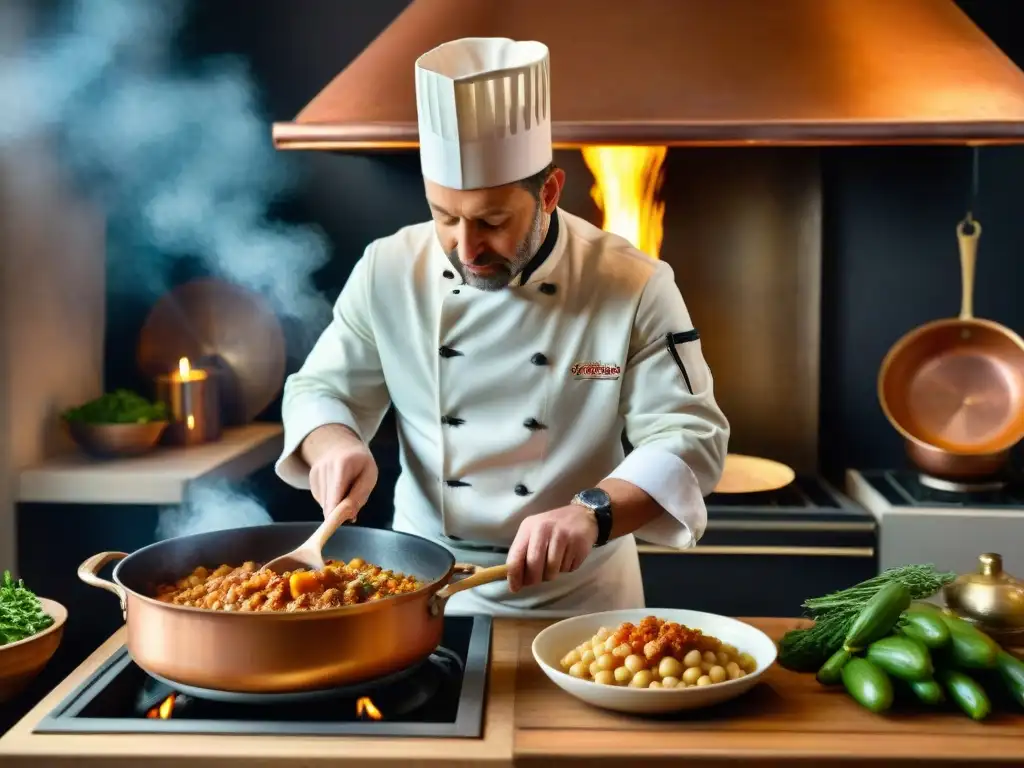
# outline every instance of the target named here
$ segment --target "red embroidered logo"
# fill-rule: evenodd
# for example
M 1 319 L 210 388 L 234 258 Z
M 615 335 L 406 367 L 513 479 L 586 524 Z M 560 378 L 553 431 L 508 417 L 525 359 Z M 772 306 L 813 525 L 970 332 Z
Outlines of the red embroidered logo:
M 618 379 L 621 373 L 621 369 L 619 365 L 608 364 L 597 362 L 585 362 L 581 363 L 575 363 L 571 366 L 570 371 L 571 375 L 577 379 Z

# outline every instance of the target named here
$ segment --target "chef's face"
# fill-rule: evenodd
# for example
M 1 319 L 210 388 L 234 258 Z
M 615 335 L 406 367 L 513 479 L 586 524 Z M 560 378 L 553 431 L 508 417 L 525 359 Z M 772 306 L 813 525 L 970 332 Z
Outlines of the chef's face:
M 520 183 L 476 190 L 455 190 L 426 181 L 426 192 L 440 243 L 452 264 L 468 285 L 483 290 L 499 290 L 508 286 L 538 251 L 546 234 L 549 217 L 557 205 L 565 176 L 561 169 L 555 168 L 538 184 L 531 188 Z

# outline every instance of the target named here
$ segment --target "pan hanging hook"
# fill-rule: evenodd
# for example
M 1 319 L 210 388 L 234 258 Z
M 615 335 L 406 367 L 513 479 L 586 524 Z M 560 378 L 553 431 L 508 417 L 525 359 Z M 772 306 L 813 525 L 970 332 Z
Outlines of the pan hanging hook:
M 972 235 L 976 232 L 977 225 L 974 218 L 974 212 L 978 205 L 979 193 L 979 182 L 980 148 L 977 144 L 971 147 L 972 154 L 971 169 L 971 177 L 967 207 L 967 211 L 962 228 L 964 234 Z

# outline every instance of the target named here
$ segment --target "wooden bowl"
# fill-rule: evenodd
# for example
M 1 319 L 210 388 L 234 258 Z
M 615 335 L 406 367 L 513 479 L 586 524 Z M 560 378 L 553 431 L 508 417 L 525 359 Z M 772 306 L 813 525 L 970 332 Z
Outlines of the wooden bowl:
M 776 662 L 777 650 L 774 641 L 760 630 L 734 618 L 690 610 L 648 608 L 611 611 L 573 617 L 549 626 L 538 634 L 532 644 L 534 659 L 548 678 L 566 693 L 594 707 L 632 714 L 660 714 L 705 708 L 740 696 L 756 686 L 761 676 Z M 649 615 L 697 629 L 751 655 L 756 662 L 756 670 L 743 677 L 700 687 L 645 689 L 607 685 L 574 677 L 563 671 L 560 662 L 566 654 L 593 636 L 603 627 L 613 630 L 623 622 L 638 623 Z
M 68 612 L 60 603 L 44 598 L 39 598 L 44 611 L 55 620 L 48 628 L 32 636 L 16 642 L 0 646 L 0 704 L 12 699 L 26 688 L 44 669 L 61 643 Z
M 168 425 L 167 421 L 136 424 L 95 424 L 71 421 L 67 423 L 72 440 L 86 453 L 97 458 L 112 458 L 138 456 L 149 452 L 155 448 Z

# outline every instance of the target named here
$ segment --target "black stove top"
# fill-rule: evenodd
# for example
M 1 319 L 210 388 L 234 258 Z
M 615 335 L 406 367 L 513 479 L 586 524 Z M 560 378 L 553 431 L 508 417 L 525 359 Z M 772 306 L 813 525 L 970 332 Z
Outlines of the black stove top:
M 713 493 L 705 499 L 708 521 L 701 544 L 705 546 L 758 546 L 851 547 L 855 548 L 872 547 L 875 542 L 876 521 L 868 512 L 831 486 L 824 478 L 811 475 L 798 475 L 790 484 L 778 490 L 756 493 L 731 494 Z
M 1024 482 L 1019 476 L 1011 477 L 1003 487 L 986 490 L 945 490 L 933 487 L 922 481 L 921 474 L 913 470 L 862 470 L 859 474 L 894 507 L 968 508 L 981 509 L 1013 509 L 1024 510 Z
M 791 519 L 805 522 L 816 519 L 832 521 L 838 518 L 859 518 L 864 515 L 863 510 L 848 500 L 825 480 L 816 476 L 798 476 L 790 484 L 777 490 L 751 493 L 713 493 L 704 499 L 710 519 L 726 520 L 763 519 L 768 516 L 774 519 Z
M 492 623 L 489 616 L 446 616 L 441 646 L 422 664 L 402 675 L 373 683 L 358 691 L 346 689 L 336 696 L 323 692 L 307 700 L 271 701 L 260 703 L 217 701 L 179 692 L 147 674 L 134 663 L 124 646 L 35 726 L 35 733 L 123 733 L 332 735 L 480 738 L 482 734 L 486 679 L 489 662 Z

